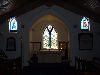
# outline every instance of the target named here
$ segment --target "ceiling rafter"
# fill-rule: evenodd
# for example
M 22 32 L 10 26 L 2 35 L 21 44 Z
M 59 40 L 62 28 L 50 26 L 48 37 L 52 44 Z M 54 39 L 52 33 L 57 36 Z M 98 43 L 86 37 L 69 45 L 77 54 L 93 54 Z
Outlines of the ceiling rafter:
M 3 7 L 0 6 L 0 13 L 0 19 L 4 18 L 8 18 L 12 16 L 18 16 L 33 9 L 42 5 L 48 5 L 46 6 L 51 7 L 53 5 L 58 5 L 66 9 L 76 13 L 82 15 L 86 16 L 94 20 L 95 21 L 100 23 L 99 16 L 100 18 L 100 10 L 99 12 L 100 8 L 100 3 L 96 0 L 90 0 L 92 1 L 88 0 L 75 0 L 77 1 L 69 0 L 41 0 L 43 1 L 39 0 L 2 0 L 1 2 L 0 0 L 0 4 L 1 5 L 3 1 L 7 1 L 8 1 L 9 4 L 6 6 L 8 7 L 5 6 L 7 3 L 5 2 L 5 4 Z

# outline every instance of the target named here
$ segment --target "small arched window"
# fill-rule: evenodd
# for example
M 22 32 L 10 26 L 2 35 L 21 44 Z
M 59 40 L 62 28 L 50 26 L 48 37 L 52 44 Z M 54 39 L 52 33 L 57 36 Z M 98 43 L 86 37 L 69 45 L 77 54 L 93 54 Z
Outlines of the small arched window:
M 43 48 L 46 49 L 58 49 L 58 34 L 52 25 L 48 25 L 45 29 L 43 33 Z
M 7 45 L 6 50 L 9 51 L 16 51 L 16 39 L 14 37 L 11 37 L 7 38 Z
M 7 21 L 9 21 L 9 31 L 12 32 L 17 32 L 17 28 L 18 28 L 17 22 L 15 17 L 14 17 L 12 18 L 11 18 Z
M 89 18 L 85 17 L 83 17 L 81 21 L 81 29 L 84 30 L 89 30 L 90 32 L 90 23 Z

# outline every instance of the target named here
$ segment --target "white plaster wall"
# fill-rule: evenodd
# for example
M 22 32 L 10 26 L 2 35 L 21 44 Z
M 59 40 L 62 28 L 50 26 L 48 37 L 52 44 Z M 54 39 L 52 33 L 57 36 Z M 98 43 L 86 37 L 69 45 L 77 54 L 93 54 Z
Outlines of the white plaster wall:
M 32 27 L 32 23 L 30 22 L 34 22 L 33 23 L 40 17 L 49 13 L 56 15 L 57 14 L 55 14 L 53 9 L 47 10 L 49 9 L 45 6 L 42 6 L 38 8 L 38 11 L 37 9 L 33 11 L 31 11 L 19 17 L 21 21 L 25 22 L 23 23 L 25 26 L 25 28 L 23 30 L 23 35 L 24 39 L 23 37 L 24 42 L 23 40 L 24 44 L 24 53 L 23 51 L 24 55 L 24 62 L 25 64 L 23 65 L 27 65 L 27 63 L 26 63 L 29 59 L 29 51 L 26 49 L 29 49 L 29 44 L 25 42 L 29 42 L 29 38 L 30 37 L 26 36 L 30 34 L 26 31 L 29 31 L 30 27 Z M 37 13 L 37 17 L 36 15 Z M 41 10 L 42 9 L 44 10 Z M 33 16 L 35 17 L 32 17 Z M 58 15 L 58 17 L 59 17 L 59 16 Z M 66 28 L 67 28 L 67 27 L 66 26 Z M 24 33 L 25 33 L 25 34 L 24 35 Z M 28 41 L 25 41 L 26 40 Z
M 80 56 L 89 60 L 93 59 L 91 58 L 96 56 L 99 57 L 100 57 L 99 55 L 100 51 L 99 48 L 100 50 L 99 42 L 100 44 L 100 24 L 96 23 L 91 20 L 89 20 L 93 23 L 91 23 L 92 27 L 92 31 L 94 36 L 93 37 L 94 41 L 93 39 L 93 50 L 89 51 L 88 50 L 82 51 L 79 50 L 78 39 L 78 33 L 79 33 L 83 32 L 80 29 L 80 21 L 82 18 L 82 16 L 78 15 L 67 10 L 58 6 L 54 6 L 50 8 L 49 8 L 46 6 L 41 6 L 37 8 L 18 17 L 19 25 L 24 25 L 25 27 L 20 31 L 22 31 L 23 43 L 22 41 L 23 45 L 22 47 L 23 47 L 22 51 L 23 50 L 22 54 L 23 58 L 23 65 L 26 66 L 28 65 L 28 60 L 30 59 L 29 54 L 29 31 L 31 26 L 32 28 L 33 23 L 39 18 L 44 15 L 48 14 L 49 13 L 53 14 L 58 17 L 65 23 L 66 27 L 67 29 L 68 27 L 70 41 L 69 42 L 70 45 L 69 46 L 70 50 L 69 48 L 69 53 L 70 61 L 71 65 L 74 65 L 74 60 L 75 56 Z M 4 34 L 2 37 L 0 37 L 2 39 L 5 41 L 6 38 L 5 33 L 8 29 L 7 24 L 6 24 L 2 25 L 2 26 Z M 0 45 L 0 49 L 1 48 L 5 50 L 5 42 L 2 42 L 3 46 L 1 47 Z M 15 53 L 12 52 L 11 54 L 7 53 L 9 55 L 13 54 L 12 55 Z M 78 28 L 74 28 L 74 25 L 78 26 L 76 27 Z M 19 53 L 16 53 L 15 55 L 17 56 Z M 18 46 L 19 51 L 20 53 L 20 48 Z M 8 34 L 7 35 L 8 37 Z
M 25 26 L 25 28 L 23 30 L 24 33 L 23 34 L 24 49 L 23 51 L 24 55 L 23 53 L 24 57 L 24 65 L 27 65 L 27 61 L 29 60 L 29 53 L 28 51 L 29 47 L 28 43 L 29 39 L 28 35 L 30 34 L 28 32 L 30 28 L 35 21 L 42 16 L 47 14 L 49 13 L 53 14 L 58 17 L 66 24 L 66 28 L 68 28 L 69 33 L 70 37 L 69 35 L 70 40 L 69 43 L 70 43 L 69 48 L 70 46 L 69 54 L 71 65 L 74 65 L 74 60 L 75 56 L 80 56 L 87 59 L 91 60 L 93 56 L 94 57 L 96 54 L 96 52 L 97 54 L 99 50 L 96 49 L 99 49 L 99 46 L 96 45 L 98 45 L 99 41 L 97 44 L 96 40 L 97 41 L 99 40 L 99 36 L 97 37 L 94 36 L 94 42 L 95 40 L 94 45 L 94 46 L 92 51 L 84 50 L 86 51 L 81 51 L 79 50 L 78 39 L 78 33 L 81 33 L 80 26 L 80 21 L 82 18 L 82 16 L 76 14 L 62 8 L 58 6 L 54 6 L 48 9 L 48 7 L 46 6 L 42 6 L 40 7 L 39 7 L 27 13 L 22 15 L 21 17 L 20 15 L 20 20 L 24 21 L 23 22 L 22 24 L 26 25 Z M 74 28 L 74 25 L 78 26 L 76 27 L 78 28 Z M 94 23 L 93 21 L 91 25 L 94 25 Z M 92 30 L 91 32 L 93 32 L 93 27 Z

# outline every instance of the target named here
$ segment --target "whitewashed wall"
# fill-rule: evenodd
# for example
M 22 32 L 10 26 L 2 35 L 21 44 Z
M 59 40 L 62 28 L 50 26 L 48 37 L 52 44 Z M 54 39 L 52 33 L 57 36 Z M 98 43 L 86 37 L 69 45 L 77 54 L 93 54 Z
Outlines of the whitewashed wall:
M 22 51 L 23 49 L 22 53 L 23 51 L 22 57 L 23 55 L 23 65 L 26 66 L 28 65 L 28 60 L 30 59 L 29 54 L 30 54 L 29 51 L 29 31 L 33 24 L 33 23 L 37 21 L 37 19 L 41 18 L 40 17 L 49 13 L 54 15 L 58 17 L 62 20 L 68 29 L 70 41 L 68 42 L 70 43 L 69 48 L 70 46 L 69 53 L 70 61 L 71 65 L 74 65 L 74 60 L 75 56 L 80 56 L 86 59 L 90 60 L 94 57 L 97 56 L 95 57 L 100 57 L 99 55 L 100 51 L 99 48 L 100 50 L 99 42 L 100 44 L 100 24 L 96 23 L 91 20 L 90 19 L 91 23 L 91 32 L 93 32 L 93 50 L 90 51 L 88 50 L 83 51 L 79 50 L 78 37 L 78 33 L 79 33 L 83 32 L 80 29 L 80 21 L 82 18 L 83 17 L 79 15 L 69 11 L 65 9 L 58 6 L 53 6 L 50 8 L 48 8 L 48 7 L 44 5 L 45 6 L 41 6 L 33 10 L 22 15 L 17 18 L 18 20 L 19 25 L 24 25 L 25 27 L 20 31 L 22 31 L 23 41 L 23 47 Z M 7 32 L 8 28 L 7 24 L 3 24 L 5 25 L 2 25 L 2 31 L 4 32 L 2 37 L 0 37 L 1 39 L 5 41 L 7 37 L 5 37 L 9 35 L 7 34 L 6 36 L 6 30 Z M 11 54 L 12 54 L 12 56 L 19 55 L 20 55 L 20 48 L 19 46 L 21 45 L 17 44 L 18 45 L 17 50 L 18 48 L 18 54 L 16 50 L 16 52 L 9 54 L 10 53 L 6 52 L 11 58 Z M 1 46 L 1 44 L 0 42 L 1 47 L 0 45 L 0 48 L 5 50 L 5 44 L 6 46 L 5 42 L 2 41 L 3 46 L 2 44 Z M 78 26 L 76 27 L 78 28 L 74 28 L 74 25 Z M 20 41 L 17 37 L 16 38 Z M 11 35 L 10 33 L 9 36 Z M 21 29 L 20 27 L 19 29 Z M 13 54 L 15 53 L 15 55 Z
M 27 61 L 29 60 L 29 50 L 28 52 L 29 47 L 28 42 L 29 42 L 29 38 L 28 35 L 29 37 L 29 32 L 28 32 L 30 28 L 31 26 L 32 28 L 33 23 L 42 16 L 47 14 L 49 13 L 54 15 L 58 17 L 63 21 L 66 26 L 66 28 L 68 28 L 69 33 L 70 37 L 69 35 L 70 41 L 70 47 L 69 54 L 71 65 L 74 65 L 74 60 L 75 56 L 80 56 L 87 59 L 91 60 L 93 58 L 91 57 L 97 56 L 99 56 L 95 54 L 99 52 L 98 48 L 99 49 L 98 43 L 96 41 L 100 41 L 100 40 L 96 38 L 99 38 L 94 36 L 94 40 L 95 41 L 94 44 L 93 49 L 92 51 L 84 50 L 86 51 L 81 51 L 79 50 L 78 37 L 78 33 L 79 33 L 83 32 L 80 30 L 80 22 L 82 18 L 83 17 L 74 13 L 64 9 L 58 6 L 54 6 L 48 9 L 48 7 L 46 6 L 42 6 L 40 7 L 39 7 L 19 17 L 20 20 L 24 22 L 22 24 L 26 25 L 25 26 L 25 28 L 23 30 L 24 33 L 23 34 L 24 50 L 23 49 L 24 53 L 23 51 L 24 59 L 24 65 L 27 65 Z M 99 25 L 95 23 L 91 20 L 90 19 L 91 23 L 92 31 L 90 32 L 93 32 L 93 36 L 94 34 L 95 36 L 94 31 L 95 28 L 92 27 L 96 27 L 94 26 Z M 76 27 L 78 28 L 74 28 L 74 25 L 78 26 Z

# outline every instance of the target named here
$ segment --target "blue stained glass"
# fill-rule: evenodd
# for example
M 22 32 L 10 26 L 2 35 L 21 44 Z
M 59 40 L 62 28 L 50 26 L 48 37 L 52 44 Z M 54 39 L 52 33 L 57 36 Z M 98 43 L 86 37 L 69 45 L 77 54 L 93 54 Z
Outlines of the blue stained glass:
M 15 18 L 15 17 L 11 18 L 10 17 L 9 24 L 9 31 L 16 31 L 17 29 L 17 22 Z
M 81 29 L 88 30 L 90 31 L 90 23 L 89 18 L 85 17 L 83 17 L 81 21 Z

